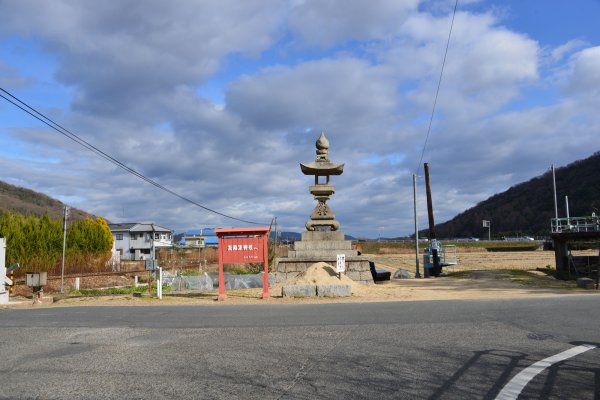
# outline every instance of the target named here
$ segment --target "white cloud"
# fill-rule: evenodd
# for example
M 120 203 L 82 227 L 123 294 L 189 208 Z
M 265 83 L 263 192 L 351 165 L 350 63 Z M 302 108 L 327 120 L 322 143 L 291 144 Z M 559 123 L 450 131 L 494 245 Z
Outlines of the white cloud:
M 444 114 L 467 114 L 471 117 L 480 116 L 493 112 L 518 95 L 522 85 L 536 80 L 538 76 L 537 66 L 539 53 L 538 45 L 531 39 L 497 26 L 497 22 L 491 14 L 476 15 L 460 12 L 456 16 L 448 54 L 445 65 L 438 111 Z M 437 17 L 421 13 L 411 16 L 403 27 L 403 37 L 393 44 L 387 55 L 389 62 L 394 64 L 399 75 L 410 80 L 420 82 L 416 88 L 409 94 L 411 100 L 424 109 L 431 108 L 440 73 L 450 25 L 450 16 Z
M 257 54 L 271 45 L 276 38 L 281 10 L 279 1 L 243 1 L 223 1 L 183 2 L 167 4 L 161 1 L 105 3 L 100 2 L 86 3 L 61 1 L 47 2 L 24 1 L 7 3 L 3 6 L 3 14 L 12 16 L 4 19 L 2 31 L 12 34 L 30 35 L 39 38 L 49 50 L 58 54 L 61 61 L 56 77 L 63 83 L 77 87 L 73 107 L 84 112 L 109 115 L 123 113 L 135 103 L 162 92 L 172 90 L 179 85 L 198 84 L 216 72 L 224 56 L 234 53 Z
M 419 0 L 372 0 L 368 2 L 360 0 L 306 0 L 295 2 L 291 10 L 289 20 L 290 29 L 307 45 L 319 47 L 329 47 L 341 42 L 345 42 L 355 40 L 359 41 L 380 40 L 384 38 L 393 36 L 410 13 L 416 10 Z
M 376 133 L 383 141 L 390 133 L 381 130 L 386 126 L 393 125 L 394 115 L 399 108 L 395 83 L 386 70 L 359 59 L 342 57 L 337 59 L 326 59 L 302 64 L 295 67 L 277 67 L 265 69 L 260 75 L 246 76 L 232 84 L 227 96 L 227 109 L 257 129 L 301 131 L 307 123 L 329 132 L 358 142 L 356 147 L 373 147 L 374 141 L 361 141 L 364 136 Z
M 586 48 L 572 56 L 568 68 L 568 75 L 564 84 L 566 92 L 571 95 L 576 95 L 583 96 L 587 99 L 595 102 L 597 105 L 600 97 L 600 46 Z
M 550 50 L 550 55 L 553 62 L 558 62 L 562 60 L 566 55 L 572 54 L 575 50 L 579 50 L 583 47 L 586 47 L 590 44 L 581 39 L 575 39 L 569 41 L 564 44 Z

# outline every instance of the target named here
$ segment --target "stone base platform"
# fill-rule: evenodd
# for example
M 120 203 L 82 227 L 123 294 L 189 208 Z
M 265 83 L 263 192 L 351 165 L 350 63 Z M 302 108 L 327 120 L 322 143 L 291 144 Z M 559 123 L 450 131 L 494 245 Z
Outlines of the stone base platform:
M 347 257 L 357 256 L 358 252 L 352 249 L 352 244 L 350 240 L 345 240 L 345 234 L 341 231 L 306 231 L 302 233 L 302 240 L 294 242 L 294 249 L 288 252 L 288 258 L 313 258 L 327 256 L 334 254 L 343 254 Z
M 321 256 L 288 258 L 279 258 L 276 263 L 277 282 L 284 282 L 292 279 L 304 272 L 312 265 L 319 262 L 324 262 L 335 267 L 337 261 L 336 254 L 330 254 Z M 370 270 L 368 258 L 361 256 L 346 256 L 346 270 L 345 275 L 355 281 L 367 284 L 374 284 Z

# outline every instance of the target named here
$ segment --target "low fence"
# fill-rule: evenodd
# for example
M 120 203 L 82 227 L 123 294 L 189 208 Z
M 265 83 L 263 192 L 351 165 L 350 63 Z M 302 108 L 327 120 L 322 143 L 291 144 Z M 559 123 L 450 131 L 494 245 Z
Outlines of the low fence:
M 64 275 L 78 275 L 83 274 L 113 272 L 118 271 L 111 262 L 111 253 L 105 253 L 97 254 L 91 253 L 86 254 L 67 254 L 64 265 Z M 34 272 L 45 271 L 48 273 L 48 277 L 59 276 L 63 273 L 63 265 L 60 256 L 57 261 L 53 262 L 49 267 L 43 264 L 37 267 L 33 267 L 21 264 L 21 268 L 17 269 L 14 276 L 19 279 L 24 278 L 27 272 Z
M 157 248 L 155 253 L 159 265 L 165 270 L 174 271 L 183 271 L 216 272 L 218 264 L 218 248 L 208 247 L 203 249 L 193 248 L 180 249 L 176 248 Z M 74 275 L 116 272 L 140 271 L 145 269 L 143 260 L 130 261 L 126 260 L 113 260 L 111 253 L 101 254 L 67 254 L 64 267 L 64 275 Z M 45 263 L 42 270 L 48 272 L 48 277 L 61 276 L 62 272 L 62 263 L 60 257 L 49 268 Z M 16 278 L 24 278 L 27 272 L 38 272 L 38 268 L 31 268 L 23 264 L 15 273 Z M 241 265 L 226 265 L 226 269 L 233 271 L 239 271 L 248 268 Z M 287 256 L 287 247 L 279 246 L 276 253 L 280 256 Z
M 172 291 L 207 290 L 209 291 L 218 289 L 218 274 L 205 274 L 190 276 L 177 276 L 171 277 L 165 282 L 170 286 Z M 224 274 L 224 281 L 226 290 L 254 288 L 262 288 L 263 282 L 263 274 L 248 274 L 242 275 Z M 269 284 L 272 285 L 275 283 L 275 275 L 269 272 Z

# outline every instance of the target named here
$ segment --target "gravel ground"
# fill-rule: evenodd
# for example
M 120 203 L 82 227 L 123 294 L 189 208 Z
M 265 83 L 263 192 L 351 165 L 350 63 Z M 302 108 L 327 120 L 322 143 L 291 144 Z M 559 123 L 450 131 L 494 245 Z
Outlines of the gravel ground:
M 11 299 L 13 305 L 0 307 L 27 307 L 105 305 L 109 306 L 126 305 L 139 305 L 208 304 L 220 305 L 229 304 L 290 304 L 346 302 L 449 300 L 549 297 L 579 295 L 600 296 L 600 291 L 576 289 L 573 282 L 564 282 L 532 273 L 527 280 L 510 278 L 510 274 L 500 271 L 478 271 L 472 275 L 458 278 L 446 277 L 427 279 L 394 279 L 386 283 L 366 286 L 359 291 L 354 291 L 352 297 L 336 298 L 286 298 L 276 293 L 271 293 L 271 299 L 262 299 L 262 289 L 252 289 L 232 290 L 227 292 L 228 298 L 224 301 L 217 301 L 217 291 L 164 293 L 162 301 L 145 293 L 140 297 L 129 295 L 63 297 L 54 296 L 55 302 L 51 304 L 32 304 L 32 299 L 19 296 Z
M 49 299 L 53 299 L 55 303 L 32 304 L 31 289 L 23 285 L 18 286 L 11 300 L 13 304 L 7 307 L 106 305 L 211 304 L 272 304 L 346 302 L 481 299 L 560 296 L 580 294 L 591 295 L 599 295 L 600 291 L 576 289 L 574 282 L 559 281 L 536 271 L 535 268 L 554 265 L 554 253 L 545 251 L 503 253 L 473 252 L 459 254 L 459 264 L 450 270 L 463 272 L 454 275 L 427 279 L 397 279 L 368 286 L 364 285 L 354 286 L 352 298 L 281 298 L 281 286 L 271 288 L 271 299 L 262 299 L 262 289 L 248 289 L 227 291 L 228 297 L 226 301 L 216 302 L 217 292 L 181 292 L 173 293 L 165 292 L 162 301 L 146 293 L 141 296 L 121 295 L 87 297 L 83 296 L 64 296 L 60 294 L 60 279 L 51 279 L 44 293 Z M 414 254 L 388 254 L 384 255 L 367 255 L 376 262 L 378 267 L 395 272 L 399 267 L 414 273 Z M 81 288 L 95 288 L 132 285 L 135 273 L 121 276 L 81 277 Z M 507 269 L 530 270 L 530 273 L 507 273 Z M 74 283 L 74 278 L 65 279 L 65 288 L 70 289 Z M 144 272 L 141 276 L 146 277 Z

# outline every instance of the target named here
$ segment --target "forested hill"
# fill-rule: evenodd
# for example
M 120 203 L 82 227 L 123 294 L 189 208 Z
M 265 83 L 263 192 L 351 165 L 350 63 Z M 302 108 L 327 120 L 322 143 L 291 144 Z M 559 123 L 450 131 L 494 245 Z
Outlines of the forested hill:
M 36 192 L 32 190 L 19 187 L 0 181 L 0 213 L 8 211 L 12 211 L 27 215 L 43 216 L 46 212 L 51 219 L 62 219 L 64 204 L 44 194 Z M 69 220 L 81 220 L 88 216 L 93 217 L 92 215 L 75 208 L 71 208 Z
M 550 170 L 543 175 L 512 187 L 504 192 L 493 196 L 444 223 L 436 225 L 436 237 L 441 238 L 455 238 L 470 237 L 487 238 L 488 230 L 482 226 L 482 220 L 490 220 L 492 237 L 524 235 L 535 236 L 548 236 L 550 228 L 550 222 L 554 215 L 554 207 L 552 175 Z M 588 158 L 555 169 L 559 217 L 566 217 L 565 195 L 569 197 L 570 217 L 590 216 L 594 211 L 597 215 L 600 211 L 600 151 Z

